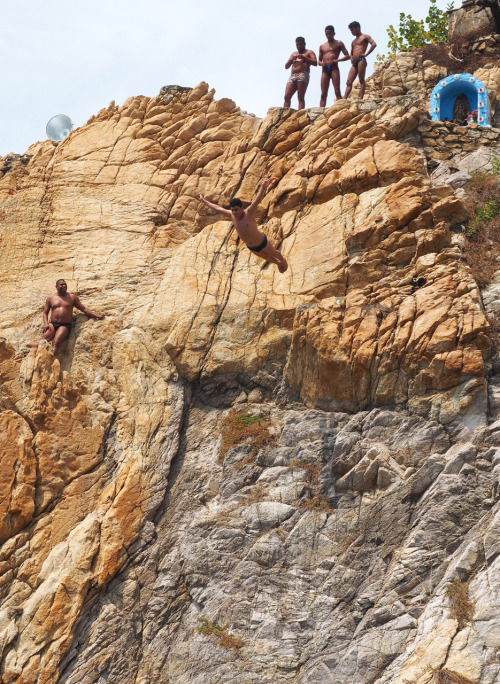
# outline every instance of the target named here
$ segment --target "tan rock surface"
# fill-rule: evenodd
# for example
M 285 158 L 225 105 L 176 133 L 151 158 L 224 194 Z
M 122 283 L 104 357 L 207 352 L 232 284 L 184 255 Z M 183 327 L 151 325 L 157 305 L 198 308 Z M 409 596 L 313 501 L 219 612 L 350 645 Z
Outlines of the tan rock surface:
M 450 239 L 450 226 L 463 220 L 463 206 L 453 197 L 433 192 L 422 154 L 398 140 L 414 129 L 422 112 L 404 97 L 384 104 L 341 101 L 317 116 L 274 108 L 262 122 L 241 113 L 232 100 L 215 101 L 204 83 L 191 90 L 156 98 L 132 97 L 119 108 L 112 104 L 58 145 L 46 141 L 30 147 L 31 161 L 0 178 L 0 284 L 4 296 L 0 305 L 0 324 L 5 341 L 0 348 L 2 469 L 0 547 L 0 672 L 4 684 L 55 682 L 84 602 L 103 589 L 127 561 L 129 548 L 148 536 L 149 525 L 164 500 L 171 460 L 177 451 L 186 383 L 216 383 L 223 377 L 264 373 L 270 364 L 286 365 L 283 380 L 309 405 L 348 411 L 393 403 L 449 424 L 485 394 L 485 361 L 489 348 L 488 328 L 477 288 Z M 282 275 L 249 252 L 226 221 L 199 205 L 199 193 L 224 204 L 236 193 L 249 202 L 263 177 L 270 174 L 279 181 L 260 206 L 259 220 L 265 232 L 287 257 L 291 268 Z M 91 309 L 107 313 L 103 321 L 91 321 L 79 314 L 64 350 L 55 360 L 44 343 L 25 357 L 17 350 L 40 334 L 42 303 L 61 276 Z M 411 286 L 414 275 L 426 279 L 421 289 Z

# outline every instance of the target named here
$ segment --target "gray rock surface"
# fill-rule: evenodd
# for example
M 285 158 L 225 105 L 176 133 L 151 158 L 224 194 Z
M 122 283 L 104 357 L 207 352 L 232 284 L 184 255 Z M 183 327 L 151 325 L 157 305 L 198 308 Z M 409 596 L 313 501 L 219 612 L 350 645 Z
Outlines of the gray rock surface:
M 486 173 L 492 171 L 492 158 L 500 154 L 500 150 L 494 147 L 481 147 L 469 153 L 463 151 L 456 155 L 450 160 L 442 160 L 430 175 L 435 183 L 446 183 L 452 186 L 454 189 L 461 188 L 471 179 L 471 175 L 475 173 Z
M 164 504 L 130 553 L 129 567 L 110 583 L 105 593 L 89 603 L 63 667 L 61 684 L 203 684 L 285 682 L 297 684 L 349 684 L 429 682 L 440 667 L 487 684 L 500 683 L 500 667 L 495 655 L 500 645 L 499 567 L 500 509 L 498 501 L 500 470 L 500 431 L 495 424 L 476 433 L 472 441 L 457 444 L 441 425 L 401 413 L 381 409 L 351 415 L 310 410 L 278 410 L 270 405 L 246 407 L 268 413 L 278 442 L 253 454 L 250 444 L 236 444 L 221 460 L 219 436 L 225 411 L 195 401 L 186 417 L 180 451 L 172 466 Z M 474 615 L 464 624 L 458 623 L 447 593 L 448 585 L 467 581 Z M 202 633 L 203 618 L 214 633 Z

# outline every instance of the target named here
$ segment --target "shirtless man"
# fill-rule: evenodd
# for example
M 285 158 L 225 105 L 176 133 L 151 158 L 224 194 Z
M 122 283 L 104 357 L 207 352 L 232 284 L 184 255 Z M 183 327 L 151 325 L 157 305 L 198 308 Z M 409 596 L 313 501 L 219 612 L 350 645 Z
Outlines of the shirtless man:
M 359 99 L 363 99 L 365 91 L 365 75 L 367 64 L 366 58 L 376 47 L 375 41 L 367 34 L 362 34 L 359 22 L 355 21 L 349 24 L 349 28 L 355 37 L 352 43 L 350 57 L 339 59 L 338 61 L 345 61 L 350 58 L 352 64 L 348 75 L 346 91 L 343 98 L 347 98 L 351 92 L 354 81 L 358 76 L 360 85 L 360 90 Z M 369 44 L 371 49 L 366 51 Z
M 321 94 L 320 107 L 325 107 L 331 78 L 334 89 L 336 99 L 342 99 L 340 87 L 340 74 L 337 60 L 338 60 L 341 51 L 345 56 L 349 57 L 349 54 L 343 42 L 339 41 L 334 38 L 335 32 L 333 25 L 328 25 L 325 29 L 326 42 L 319 47 L 318 65 L 322 67 L 321 82 Z
M 268 187 L 274 182 L 274 178 L 267 178 L 261 185 L 256 196 L 250 205 L 244 210 L 241 200 L 237 198 L 233 198 L 230 202 L 230 209 L 226 209 L 207 200 L 201 194 L 199 197 L 200 201 L 208 207 L 231 219 L 235 227 L 238 234 L 252 252 L 268 262 L 276 264 L 280 273 L 286 272 L 288 264 L 284 256 L 269 242 L 267 238 L 257 227 L 255 216 L 258 205 L 264 196 Z
M 310 75 L 310 66 L 317 66 L 317 60 L 314 52 L 306 49 L 305 39 L 299 36 L 296 40 L 297 51 L 292 54 L 285 65 L 285 69 L 289 69 L 292 65 L 291 75 L 286 86 L 284 102 L 284 107 L 288 109 L 291 105 L 291 99 L 296 91 L 298 98 L 298 110 L 305 109 L 305 93 L 308 86 Z
M 92 312 L 83 305 L 77 295 L 73 294 L 67 292 L 67 285 L 65 279 L 58 279 L 56 283 L 57 294 L 50 295 L 46 300 L 43 311 L 43 338 L 48 342 L 52 341 L 52 350 L 56 355 L 64 340 L 68 337 L 72 326 L 73 310 L 74 306 L 91 318 L 102 320 L 105 316 L 102 314 L 97 314 Z M 29 347 L 37 347 L 38 343 L 26 345 Z M 51 315 L 50 323 L 48 319 L 49 311 Z

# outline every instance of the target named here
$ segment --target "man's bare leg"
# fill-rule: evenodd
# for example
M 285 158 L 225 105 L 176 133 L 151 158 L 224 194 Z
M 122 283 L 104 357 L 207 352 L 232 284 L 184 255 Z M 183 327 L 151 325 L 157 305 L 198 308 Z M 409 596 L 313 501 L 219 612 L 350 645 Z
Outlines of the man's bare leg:
M 52 323 L 49 323 L 48 326 L 47 330 L 43 333 L 43 339 L 48 342 L 52 341 L 55 335 L 55 329 Z M 39 347 L 38 346 L 39 342 L 35 342 L 37 343 L 30 343 L 26 344 L 26 347 L 31 348 Z
M 288 268 L 288 263 L 284 256 L 268 241 L 267 246 L 258 252 L 254 252 L 256 256 L 258 256 L 266 261 L 277 265 L 279 272 L 281 273 L 285 272 Z
M 327 98 L 330 82 L 330 78 L 328 74 L 322 71 L 321 78 L 321 92 L 320 107 L 326 107 Z
M 352 90 L 352 87 L 357 75 L 358 75 L 357 69 L 355 67 L 351 66 L 348 76 L 345 94 L 344 93 L 344 98 L 347 98 L 350 94 Z
M 70 331 L 64 326 L 59 327 L 56 332 L 52 323 L 49 323 L 49 327 L 43 334 L 43 339 L 48 342 L 52 342 L 52 350 L 54 354 L 57 354 L 63 342 L 68 336 Z M 38 346 L 39 343 L 30 343 L 25 346 L 31 348 L 39 347 Z
M 334 88 L 336 101 L 337 100 L 342 99 L 342 96 L 340 88 L 340 71 L 338 70 L 333 70 L 332 73 L 332 83 Z
M 365 74 L 367 65 L 365 61 L 361 60 L 358 65 L 358 75 L 360 86 L 360 90 L 359 99 L 363 99 L 365 91 Z
M 284 104 L 284 108 L 290 108 L 291 104 L 291 100 L 293 96 L 297 90 L 297 83 L 287 83 L 286 89 L 285 92 Z
M 297 83 L 298 108 L 300 110 L 305 108 L 305 95 L 308 85 L 308 83 L 302 81 Z
M 60 326 L 55 333 L 54 338 L 52 342 L 52 347 L 54 354 L 57 354 L 63 342 L 68 336 L 70 331 L 64 326 Z

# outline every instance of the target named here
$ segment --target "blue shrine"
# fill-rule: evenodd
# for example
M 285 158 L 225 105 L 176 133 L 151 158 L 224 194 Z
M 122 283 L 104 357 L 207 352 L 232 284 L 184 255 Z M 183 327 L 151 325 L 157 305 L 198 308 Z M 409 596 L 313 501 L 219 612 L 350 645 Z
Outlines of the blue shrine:
M 491 113 L 488 94 L 483 83 L 471 74 L 463 73 L 448 76 L 437 84 L 430 97 L 430 108 L 432 120 L 446 120 L 461 123 L 474 121 L 483 126 L 490 126 L 490 117 Z

